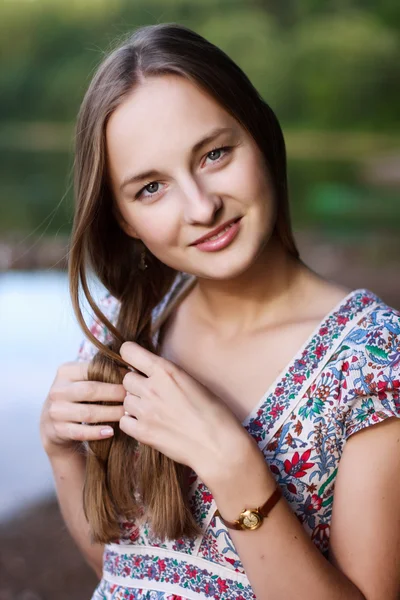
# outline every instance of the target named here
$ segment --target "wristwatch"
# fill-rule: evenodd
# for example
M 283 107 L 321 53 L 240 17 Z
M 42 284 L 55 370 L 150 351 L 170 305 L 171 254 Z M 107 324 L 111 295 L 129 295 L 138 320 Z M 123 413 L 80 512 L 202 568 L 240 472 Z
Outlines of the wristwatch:
M 264 518 L 266 518 L 270 512 L 280 499 L 282 495 L 281 489 L 278 485 L 272 494 L 262 506 L 257 508 L 249 509 L 244 508 L 239 515 L 238 519 L 233 522 L 226 521 L 220 514 L 219 510 L 216 510 L 214 516 L 219 517 L 226 527 L 236 530 L 253 530 L 257 529 L 262 525 Z

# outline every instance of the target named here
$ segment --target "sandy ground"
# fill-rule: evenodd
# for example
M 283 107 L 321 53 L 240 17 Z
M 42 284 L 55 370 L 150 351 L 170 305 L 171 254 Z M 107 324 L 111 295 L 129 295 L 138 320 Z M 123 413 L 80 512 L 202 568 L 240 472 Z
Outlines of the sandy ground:
M 97 584 L 97 577 L 87 565 L 66 529 L 54 498 L 50 498 L 33 506 L 13 520 L 0 525 L 0 600 L 89 600 Z

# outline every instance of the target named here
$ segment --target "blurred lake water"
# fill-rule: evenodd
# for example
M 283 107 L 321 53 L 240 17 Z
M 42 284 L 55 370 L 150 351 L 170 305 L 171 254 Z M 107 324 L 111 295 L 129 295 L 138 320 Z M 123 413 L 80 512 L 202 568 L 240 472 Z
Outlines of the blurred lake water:
M 82 334 L 76 322 L 69 297 L 67 276 L 64 272 L 10 272 L 0 274 L 0 330 L 2 334 L 3 344 L 0 348 L 0 414 L 2 434 L 0 440 L 0 520 L 5 520 L 28 504 L 53 491 L 52 474 L 47 458 L 41 446 L 39 432 L 39 420 L 42 405 L 60 364 L 67 361 L 75 360 Z

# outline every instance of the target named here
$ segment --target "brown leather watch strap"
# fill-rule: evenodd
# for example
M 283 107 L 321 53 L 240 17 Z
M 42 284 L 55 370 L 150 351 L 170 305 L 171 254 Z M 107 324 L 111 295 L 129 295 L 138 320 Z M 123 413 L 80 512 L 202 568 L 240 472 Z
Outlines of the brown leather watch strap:
M 263 516 L 265 518 L 267 517 L 269 513 L 272 509 L 277 503 L 281 497 L 282 495 L 281 489 L 278 485 L 275 490 L 268 500 L 259 508 L 259 511 Z
M 255 510 L 263 517 L 261 518 L 266 518 L 282 496 L 281 488 L 277 484 L 277 486 L 272 494 L 262 506 Z M 223 518 L 217 509 L 214 515 L 215 516 L 219 517 L 226 527 L 236 530 L 242 530 L 248 528 L 242 526 L 239 520 L 232 522 L 227 521 Z M 248 510 L 254 510 L 253 508 Z

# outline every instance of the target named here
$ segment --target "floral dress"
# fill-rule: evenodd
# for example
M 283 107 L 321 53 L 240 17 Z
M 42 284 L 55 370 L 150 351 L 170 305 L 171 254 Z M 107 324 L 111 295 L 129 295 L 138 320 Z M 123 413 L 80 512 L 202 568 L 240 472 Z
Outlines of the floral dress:
M 286 499 L 316 546 L 326 556 L 328 549 L 335 480 L 341 455 L 347 438 L 355 432 L 391 417 L 400 417 L 400 314 L 369 290 L 357 289 L 349 294 L 324 318 L 307 341 L 242 423 L 257 442 Z M 121 536 L 117 543 L 105 545 L 103 576 L 91 600 L 167 600 L 194 599 L 252 600 L 255 596 L 227 529 L 215 514 L 216 505 L 210 492 L 202 481 L 192 471 L 190 493 L 191 509 L 203 533 L 194 539 L 184 538 L 163 542 L 154 536 L 147 522 L 121 522 Z M 180 275 L 162 303 L 154 310 L 154 322 L 176 303 L 188 282 L 188 276 Z M 101 308 L 112 322 L 118 311 L 118 301 L 106 295 Z M 85 340 L 79 352 L 79 360 L 89 360 L 97 350 Z M 93 322 L 92 331 L 100 340 L 107 341 L 107 332 L 97 322 Z

